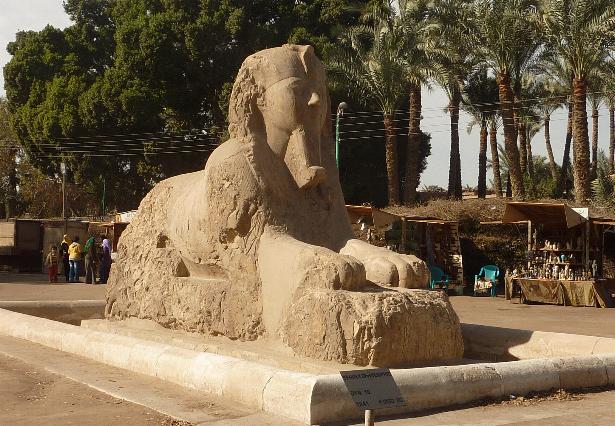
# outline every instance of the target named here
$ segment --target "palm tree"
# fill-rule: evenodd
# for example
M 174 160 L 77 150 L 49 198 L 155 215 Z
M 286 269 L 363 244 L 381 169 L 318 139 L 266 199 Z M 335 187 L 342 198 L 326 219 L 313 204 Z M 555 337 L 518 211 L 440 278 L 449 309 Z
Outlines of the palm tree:
M 560 172 L 558 176 L 555 196 L 560 197 L 568 193 L 568 174 L 570 163 L 570 150 L 573 137 L 572 129 L 573 125 L 573 120 L 571 99 L 573 71 L 563 59 L 555 55 L 553 51 L 545 50 L 541 59 L 539 72 L 549 81 L 552 86 L 550 90 L 556 95 L 550 99 L 556 103 L 561 102 L 560 106 L 565 106 L 568 112 L 567 125 L 564 147 Z
M 588 81 L 589 76 L 604 63 L 613 45 L 615 10 L 612 0 L 544 0 L 543 25 L 549 48 L 559 55 L 573 72 L 572 92 L 573 120 L 574 179 L 575 197 L 578 202 L 586 202 L 591 196 L 590 161 L 588 126 L 586 108 Z
M 497 132 L 499 127 L 499 123 L 501 119 L 500 115 L 497 112 L 489 118 L 489 143 L 491 154 L 491 164 L 493 172 L 494 192 L 495 190 L 496 197 L 500 198 L 503 196 L 499 157 L 499 152 L 497 138 Z
M 607 161 L 608 169 L 611 174 L 615 174 L 615 64 L 611 63 L 609 73 L 609 77 L 605 80 L 605 84 L 603 88 L 605 103 L 609 111 L 609 148 Z
M 541 44 L 541 38 L 538 14 L 536 10 L 536 2 L 531 0 L 476 0 L 475 5 L 478 38 L 477 51 L 484 61 L 494 70 L 499 90 L 499 99 L 504 131 L 504 144 L 507 155 L 510 161 L 510 175 L 513 197 L 522 198 L 526 195 L 521 170 L 519 151 L 517 145 L 517 135 L 515 109 L 515 92 L 512 85 L 517 85 L 524 69 L 535 59 L 537 51 Z
M 480 125 L 479 155 L 478 168 L 479 166 L 477 191 L 478 198 L 486 198 L 486 174 L 488 125 L 491 121 L 495 127 L 495 120 L 491 120 L 497 112 L 498 92 L 497 84 L 494 78 L 489 76 L 487 69 L 484 67 L 479 69 L 470 76 L 465 87 L 462 109 L 474 118 L 468 125 L 468 133 L 470 133 L 474 125 Z M 495 150 L 495 158 L 492 158 L 492 164 L 495 172 L 499 175 L 499 160 L 497 157 L 497 139 L 492 144 L 492 157 Z M 501 196 L 501 184 L 499 177 L 494 175 L 495 192 Z M 496 134 L 497 130 L 492 128 L 491 138 L 497 138 Z
M 388 8 L 398 30 L 404 34 L 404 43 L 406 70 L 406 75 L 409 85 L 409 122 L 404 191 L 404 204 L 413 205 L 417 200 L 417 189 L 419 182 L 419 151 L 422 135 L 420 126 L 422 107 L 422 97 L 421 90 L 423 85 L 427 85 L 429 79 L 434 73 L 434 62 L 431 57 L 433 53 L 432 41 L 429 36 L 428 29 L 428 10 L 429 0 L 414 0 L 410 1 L 402 0 L 398 2 L 398 13 L 390 0 L 385 0 L 385 8 Z
M 602 98 L 600 94 L 595 91 L 595 88 L 592 93 L 588 95 L 589 102 L 592 110 L 592 126 L 591 149 L 591 165 L 590 172 L 592 179 L 596 177 L 597 163 L 598 152 L 599 116 L 599 109 L 602 102 Z M 591 86 L 597 88 L 600 86 L 594 85 Z
M 475 22 L 471 0 L 435 0 L 431 8 L 432 27 L 431 36 L 436 42 L 438 49 L 441 54 L 439 58 L 442 71 L 436 75 L 436 81 L 446 93 L 449 99 L 448 110 L 450 118 L 451 139 L 450 148 L 448 196 L 455 199 L 462 199 L 461 165 L 459 147 L 459 114 L 462 101 L 464 88 L 467 78 L 477 63 L 477 57 L 474 53 L 474 47 L 471 40 L 475 37 L 474 26 Z
M 377 19 L 370 25 L 352 27 L 341 36 L 338 50 L 333 54 L 328 66 L 333 82 L 348 87 L 361 99 L 378 106 L 383 115 L 383 121 L 385 133 L 385 151 L 387 174 L 387 188 L 389 204 L 395 205 L 400 203 L 398 153 L 394 119 L 395 112 L 408 85 L 407 66 L 402 33 L 385 21 Z M 352 84 L 348 85 L 349 80 Z
M 537 96 L 543 99 L 536 106 L 536 112 L 541 118 L 544 131 L 544 138 L 550 173 L 556 183 L 558 179 L 558 168 L 556 164 L 551 142 L 550 127 L 550 120 L 551 116 L 554 112 L 565 104 L 565 97 L 561 86 L 558 82 L 546 77 L 543 75 L 538 79 Z

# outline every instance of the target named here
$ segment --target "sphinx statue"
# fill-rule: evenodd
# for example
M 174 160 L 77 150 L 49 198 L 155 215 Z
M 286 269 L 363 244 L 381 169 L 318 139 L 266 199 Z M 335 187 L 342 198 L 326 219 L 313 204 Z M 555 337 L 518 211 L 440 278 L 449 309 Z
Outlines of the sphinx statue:
M 460 357 L 464 349 L 458 319 L 444 293 L 426 290 L 430 274 L 424 262 L 413 256 L 398 254 L 354 238 L 345 207 L 334 156 L 330 107 L 324 68 L 311 46 L 286 45 L 252 54 L 242 64 L 232 90 L 228 115 L 230 139 L 214 150 L 202 171 L 176 176 L 158 183 L 142 201 L 136 216 L 119 241 L 118 260 L 113 264 L 107 292 L 106 317 L 112 319 L 135 317 L 153 320 L 166 327 L 245 340 L 264 338 L 279 339 L 299 355 L 360 365 L 396 366 Z

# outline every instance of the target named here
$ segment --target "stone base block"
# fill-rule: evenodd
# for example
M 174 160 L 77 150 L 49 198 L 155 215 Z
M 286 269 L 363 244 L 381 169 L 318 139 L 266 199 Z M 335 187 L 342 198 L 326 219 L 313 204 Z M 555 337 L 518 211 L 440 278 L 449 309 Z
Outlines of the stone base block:
M 289 314 L 285 316 L 282 329 L 282 338 L 297 354 L 309 357 L 358 365 L 368 365 L 392 367 L 407 366 L 429 362 L 459 359 L 463 356 L 464 348 L 458 317 L 443 293 L 425 290 L 386 289 L 374 286 L 360 292 L 309 288 L 299 293 L 299 297 L 294 300 Z

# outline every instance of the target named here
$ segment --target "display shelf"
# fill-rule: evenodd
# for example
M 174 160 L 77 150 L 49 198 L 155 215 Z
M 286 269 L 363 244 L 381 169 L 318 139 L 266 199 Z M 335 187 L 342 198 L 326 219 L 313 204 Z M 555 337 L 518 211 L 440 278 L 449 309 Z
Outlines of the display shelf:
M 538 250 L 540 251 L 551 252 L 583 252 L 583 250 L 581 249 L 552 249 L 542 248 Z

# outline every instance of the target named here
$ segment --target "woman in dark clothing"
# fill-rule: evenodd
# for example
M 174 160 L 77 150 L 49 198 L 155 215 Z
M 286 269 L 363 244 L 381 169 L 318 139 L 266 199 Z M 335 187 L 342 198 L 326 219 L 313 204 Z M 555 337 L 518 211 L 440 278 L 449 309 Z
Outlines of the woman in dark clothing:
M 90 237 L 87 241 L 84 247 L 85 257 L 85 262 L 86 284 L 96 284 L 96 264 L 98 260 L 97 254 L 97 250 L 94 237 Z
M 69 260 L 69 255 L 68 251 L 71 241 L 69 237 L 65 234 L 61 243 L 60 248 L 60 257 L 62 262 L 63 270 L 67 284 L 71 280 L 69 275 L 70 271 Z
M 101 256 L 100 260 L 99 275 L 99 284 L 106 284 L 108 279 L 112 261 L 111 258 L 111 245 L 109 239 L 103 239 Z

